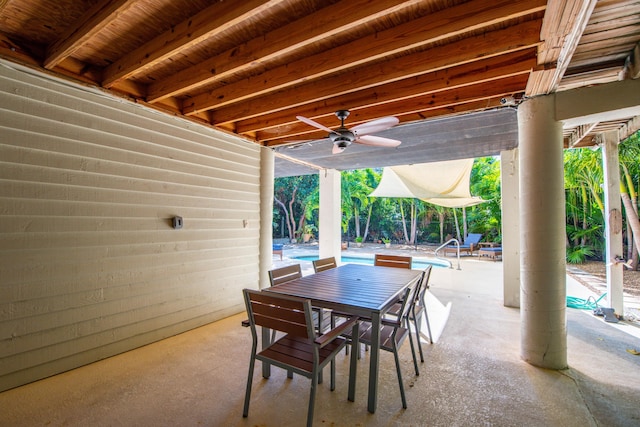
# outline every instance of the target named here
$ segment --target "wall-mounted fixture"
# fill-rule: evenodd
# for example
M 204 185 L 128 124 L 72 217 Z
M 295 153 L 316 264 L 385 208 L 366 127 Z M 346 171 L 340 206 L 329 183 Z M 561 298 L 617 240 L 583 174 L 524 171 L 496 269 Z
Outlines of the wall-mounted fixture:
M 513 96 L 506 96 L 500 99 L 500 103 L 503 105 L 512 106 L 516 105 L 517 101 L 516 100 Z
M 179 216 L 176 216 L 172 218 L 172 225 L 174 229 L 181 229 L 183 226 L 183 218 Z

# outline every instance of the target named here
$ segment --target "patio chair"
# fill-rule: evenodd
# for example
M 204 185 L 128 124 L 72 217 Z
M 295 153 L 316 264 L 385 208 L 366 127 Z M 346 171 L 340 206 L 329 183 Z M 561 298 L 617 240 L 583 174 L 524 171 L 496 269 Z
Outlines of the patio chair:
M 338 267 L 336 262 L 335 257 L 327 257 L 329 258 L 324 258 L 312 261 L 313 267 L 315 272 L 318 273 L 318 272 Z
M 416 355 L 408 324 L 409 311 L 411 306 L 416 298 L 420 282 L 415 286 L 407 288 L 402 301 L 402 307 L 398 317 L 394 319 L 383 318 L 380 331 L 380 349 L 394 353 L 395 362 L 403 408 L 407 408 L 406 398 L 404 388 L 398 350 L 408 336 L 409 339 L 416 376 L 419 372 Z M 359 334 L 359 341 L 370 346 L 372 341 L 372 323 L 368 321 L 362 321 L 360 325 Z M 348 330 L 346 333 L 349 336 Z
M 268 272 L 270 283 L 273 286 L 293 280 L 302 277 L 302 273 L 300 264 L 294 264 L 279 268 L 273 269 Z M 329 312 L 319 308 L 312 308 L 315 314 L 314 319 L 317 319 L 317 327 L 320 334 L 328 325 L 325 324 L 325 314 L 329 316 Z M 275 336 L 275 331 L 272 332 Z
M 423 314 L 425 317 L 430 343 L 433 343 L 432 337 L 425 299 L 424 299 L 426 292 L 429 288 L 429 281 L 432 268 L 432 264 L 425 268 L 421 277 L 416 297 L 408 313 L 408 320 L 412 322 L 414 326 L 421 363 L 424 363 L 424 357 L 421 340 L 420 339 L 420 326 Z M 401 313 L 402 305 L 400 302 L 395 304 L 391 308 L 386 314 L 387 318 L 389 316 L 398 317 Z M 416 375 L 420 375 L 417 371 Z
M 277 285 L 283 283 L 302 277 L 302 273 L 300 264 L 294 264 L 270 270 L 268 273 L 271 286 Z
M 374 265 L 377 266 L 391 267 L 411 269 L 412 263 L 412 256 L 404 256 L 381 254 L 375 254 L 374 261 Z
M 466 253 L 469 255 L 473 255 L 473 252 L 479 248 L 479 243 L 482 237 L 482 234 L 476 233 L 470 233 L 464 241 L 464 244 L 459 245 L 460 254 Z M 449 245 L 444 248 L 444 255 L 446 256 L 450 253 L 457 254 L 457 245 Z
M 268 273 L 271 287 L 272 286 L 279 284 L 302 277 L 301 265 L 297 264 L 287 266 L 271 270 Z M 242 320 L 242 327 L 249 327 L 249 319 Z M 272 341 L 275 340 L 276 331 L 274 330 L 272 333 Z
M 299 374 L 311 379 L 311 385 L 307 417 L 307 426 L 312 426 L 316 391 L 319 381 L 319 374 L 326 365 L 330 363 L 331 369 L 331 390 L 335 390 L 335 357 L 346 344 L 347 340 L 339 335 L 351 328 L 351 334 L 358 334 L 358 318 L 351 318 L 334 329 L 321 336 L 317 336 L 313 324 L 310 300 L 298 298 L 266 292 L 245 289 L 243 290 L 252 336 L 252 347 L 243 412 L 243 418 L 248 416 L 253 377 L 256 361 L 261 361 Z M 284 336 L 257 353 L 258 335 L 256 326 L 266 327 L 283 332 Z M 350 375 L 356 375 L 354 370 Z
M 421 287 L 417 295 L 414 303 L 409 314 L 409 320 L 413 320 L 416 333 L 421 362 L 424 363 L 424 357 L 420 337 L 420 331 L 421 319 L 424 314 L 425 318 L 430 344 L 433 344 L 432 334 L 425 300 L 425 295 L 430 286 L 429 282 L 432 266 L 429 266 L 425 268 L 422 279 Z
M 381 254 L 374 254 L 374 266 L 378 266 L 398 268 L 402 268 L 411 269 L 412 261 L 412 256 L 404 256 Z M 335 317 L 340 316 L 344 316 L 344 313 L 332 313 L 332 324 L 335 324 Z M 363 343 L 366 351 L 368 349 L 368 343 Z M 348 346 L 345 353 L 348 354 Z

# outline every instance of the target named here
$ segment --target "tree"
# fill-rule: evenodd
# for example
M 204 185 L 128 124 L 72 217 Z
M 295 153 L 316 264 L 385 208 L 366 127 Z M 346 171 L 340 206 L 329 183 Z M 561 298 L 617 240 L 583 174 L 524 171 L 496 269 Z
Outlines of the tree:
M 640 181 L 640 166 L 638 160 L 640 157 L 640 130 L 619 145 L 619 155 L 622 172 L 621 187 L 621 198 L 624 206 L 627 226 L 627 259 L 633 260 L 634 269 L 638 270 L 638 250 L 640 246 L 638 241 L 640 234 L 638 219 L 638 192 L 635 187 L 634 182 L 634 177 L 636 182 Z
M 566 227 L 567 261 L 573 263 L 581 263 L 597 254 L 601 257 L 604 250 L 603 222 L 604 208 L 601 185 L 603 178 L 601 152 L 582 148 L 567 150 L 564 154 L 566 207 L 567 218 Z
M 501 242 L 502 240 L 501 184 L 501 163 L 497 157 L 485 157 L 476 159 L 473 166 L 470 181 L 470 188 L 471 194 L 481 197 L 486 202 L 470 207 L 467 212 L 467 221 L 471 231 L 483 234 L 485 240 L 497 242 Z
M 293 240 L 299 237 L 303 229 L 305 222 L 310 219 L 313 212 L 313 207 L 318 205 L 313 202 L 318 196 L 318 176 L 314 174 L 293 177 L 277 178 L 274 184 L 274 200 L 275 204 L 274 209 L 280 209 L 284 217 L 288 232 L 289 238 Z
M 346 171 L 342 172 L 342 206 L 344 218 L 343 217 L 343 231 L 347 231 L 344 222 L 345 218 L 348 224 L 352 218 L 354 222 L 355 237 L 361 237 L 366 241 L 372 210 L 372 206 L 376 199 L 368 197 L 379 181 L 379 174 L 371 169 L 360 170 Z M 364 233 L 361 232 L 361 214 L 367 211 L 367 216 L 364 229 Z

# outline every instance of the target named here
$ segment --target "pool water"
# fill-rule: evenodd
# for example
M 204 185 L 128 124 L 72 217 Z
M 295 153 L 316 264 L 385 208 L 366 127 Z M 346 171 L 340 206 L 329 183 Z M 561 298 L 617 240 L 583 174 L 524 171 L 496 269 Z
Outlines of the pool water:
M 435 259 L 429 260 L 422 260 L 412 259 L 412 269 L 423 269 L 430 265 L 436 267 L 449 268 L 449 264 L 447 261 Z M 374 261 L 374 258 L 354 257 L 348 257 L 342 256 L 339 263 L 355 263 L 360 264 L 373 265 Z M 318 256 L 297 256 L 292 258 L 303 261 L 313 261 L 318 259 Z

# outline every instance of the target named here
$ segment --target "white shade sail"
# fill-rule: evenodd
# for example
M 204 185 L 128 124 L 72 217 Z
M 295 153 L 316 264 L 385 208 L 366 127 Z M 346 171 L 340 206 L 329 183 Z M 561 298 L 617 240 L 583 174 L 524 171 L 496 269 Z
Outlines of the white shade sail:
M 474 205 L 485 202 L 481 198 L 471 196 L 469 189 L 470 176 L 473 163 L 473 159 L 458 160 L 418 164 L 402 166 L 385 167 L 379 185 L 369 196 L 374 197 L 386 197 L 417 198 L 426 202 L 446 207 L 462 207 Z

